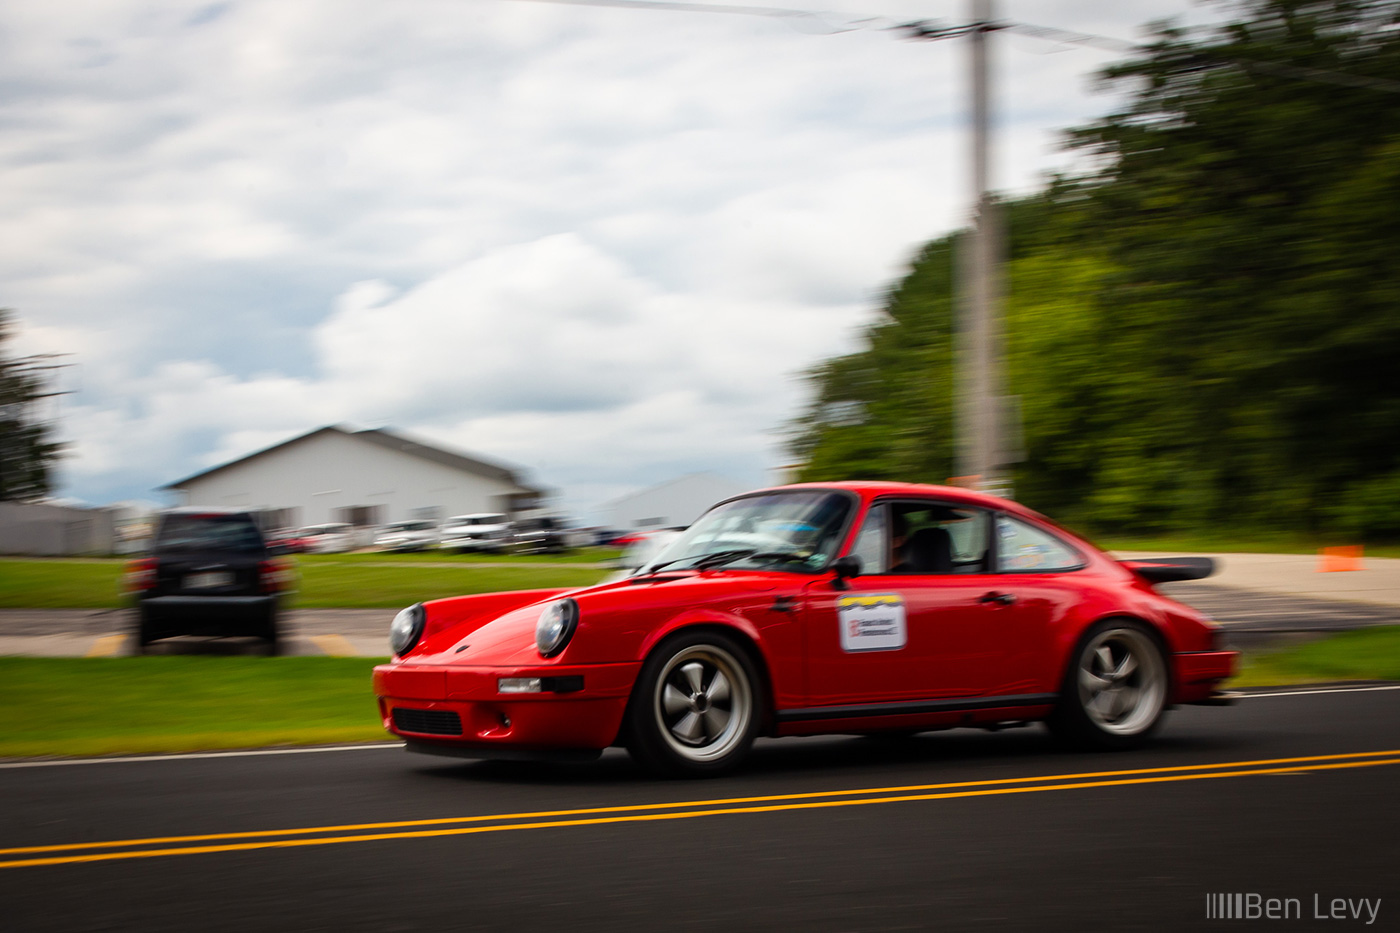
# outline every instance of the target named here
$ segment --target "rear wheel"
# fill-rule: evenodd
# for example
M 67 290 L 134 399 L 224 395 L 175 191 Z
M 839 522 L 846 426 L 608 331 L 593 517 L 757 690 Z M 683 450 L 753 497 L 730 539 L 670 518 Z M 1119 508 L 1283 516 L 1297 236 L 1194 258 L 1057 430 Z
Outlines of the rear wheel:
M 281 648 L 279 627 L 276 611 L 269 613 L 263 632 L 263 637 L 266 643 L 266 648 L 268 656 L 275 656 L 279 654 Z
M 137 616 L 136 637 L 138 654 L 144 654 L 147 648 L 155 637 L 152 624 L 145 612 L 138 609 Z
M 656 649 L 644 663 L 628 711 L 629 751 L 641 764 L 658 773 L 680 776 L 715 775 L 734 768 L 746 755 L 756 734 L 759 716 L 761 683 L 750 657 L 732 638 L 710 630 L 675 636 Z
M 1061 695 L 1048 725 L 1056 735 L 1077 745 L 1098 748 L 1129 748 L 1141 745 L 1159 725 L 1168 697 L 1169 676 L 1164 653 L 1155 635 L 1143 623 L 1125 619 L 1102 622 L 1085 635 L 1073 656 L 1062 687 Z

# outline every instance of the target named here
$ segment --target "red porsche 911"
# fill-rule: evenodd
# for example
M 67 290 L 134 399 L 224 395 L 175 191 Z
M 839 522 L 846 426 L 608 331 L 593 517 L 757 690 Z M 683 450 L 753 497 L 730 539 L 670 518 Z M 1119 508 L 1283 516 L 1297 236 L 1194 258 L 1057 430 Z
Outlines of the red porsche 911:
M 1222 701 L 1216 686 L 1235 672 L 1237 653 L 1223 648 L 1220 628 L 1198 612 L 1157 592 L 1154 583 L 1203 577 L 1213 569 L 1206 560 L 1118 561 L 1018 503 L 962 489 L 893 483 L 800 484 L 757 491 L 717 504 L 632 577 L 588 588 L 495 593 L 422 602 L 400 612 L 391 626 L 392 663 L 375 668 L 373 682 L 385 726 L 415 751 L 483 758 L 553 757 L 590 758 L 618 744 L 653 771 L 686 775 L 716 774 L 738 765 L 757 736 L 898 732 L 1040 721 L 1074 744 L 1120 749 L 1143 743 L 1173 704 Z

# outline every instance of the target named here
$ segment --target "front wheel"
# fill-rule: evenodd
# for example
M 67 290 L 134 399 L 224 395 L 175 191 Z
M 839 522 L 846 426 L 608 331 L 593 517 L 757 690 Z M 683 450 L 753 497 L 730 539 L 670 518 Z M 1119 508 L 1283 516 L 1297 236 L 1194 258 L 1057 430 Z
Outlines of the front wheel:
M 1169 674 L 1163 652 L 1156 637 L 1143 624 L 1132 620 L 1112 620 L 1093 627 L 1080 643 L 1068 669 L 1056 709 L 1048 724 L 1057 736 L 1080 746 L 1111 749 L 1141 746 L 1160 723 L 1169 692 Z
M 746 755 L 757 732 L 760 704 L 760 679 L 746 652 L 730 637 L 709 630 L 688 634 L 683 633 L 662 644 L 648 657 L 641 670 L 628 711 L 629 751 L 642 765 L 656 772 L 676 776 L 711 776 L 734 768 Z

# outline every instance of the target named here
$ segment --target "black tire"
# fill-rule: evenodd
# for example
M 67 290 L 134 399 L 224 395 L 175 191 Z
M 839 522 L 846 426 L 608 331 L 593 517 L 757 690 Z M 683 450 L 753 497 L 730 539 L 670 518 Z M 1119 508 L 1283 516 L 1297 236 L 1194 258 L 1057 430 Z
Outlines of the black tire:
M 1160 638 L 1149 626 L 1135 619 L 1111 619 L 1095 624 L 1082 636 L 1070 658 L 1055 709 L 1047 724 L 1054 735 L 1068 744 L 1087 749 L 1114 750 L 1141 747 L 1160 725 L 1170 691 L 1170 674 Z
M 681 631 L 655 648 L 643 664 L 626 715 L 628 750 L 641 765 L 660 775 L 694 777 L 718 775 L 734 769 L 746 756 L 758 730 L 764 701 L 763 683 L 747 651 L 734 638 L 712 630 Z
M 137 653 L 144 654 L 151 643 L 156 639 L 151 622 L 146 616 L 145 612 L 138 610 L 136 631 Z

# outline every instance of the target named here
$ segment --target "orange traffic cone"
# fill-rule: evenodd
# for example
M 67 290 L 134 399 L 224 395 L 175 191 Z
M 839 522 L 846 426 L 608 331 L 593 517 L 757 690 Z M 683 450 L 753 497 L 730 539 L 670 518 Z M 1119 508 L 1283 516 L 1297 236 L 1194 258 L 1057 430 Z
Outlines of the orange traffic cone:
M 1327 547 L 1320 549 L 1320 560 L 1317 572 L 1359 571 L 1363 569 L 1362 560 L 1363 547 L 1358 545 Z

